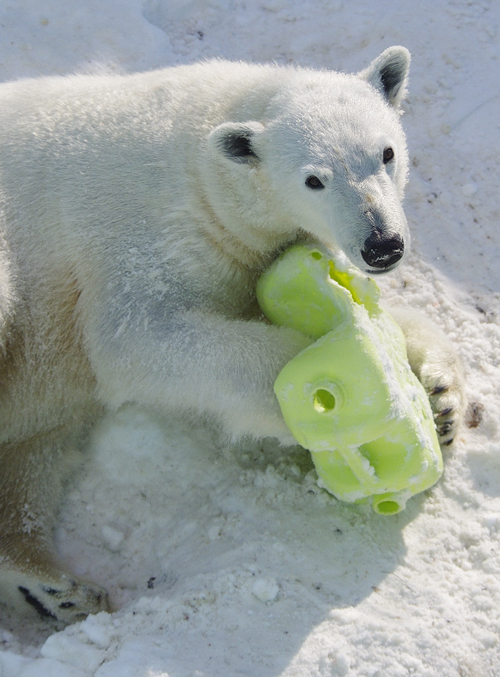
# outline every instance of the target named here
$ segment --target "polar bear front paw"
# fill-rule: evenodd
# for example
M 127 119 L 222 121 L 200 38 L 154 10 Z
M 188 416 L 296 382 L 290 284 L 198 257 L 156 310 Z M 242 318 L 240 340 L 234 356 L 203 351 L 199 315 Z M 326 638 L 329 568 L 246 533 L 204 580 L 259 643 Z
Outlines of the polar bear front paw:
M 456 435 L 459 425 L 463 417 L 465 400 L 460 366 L 458 363 L 446 373 L 436 374 L 436 369 L 430 369 L 428 365 L 423 365 L 420 375 L 420 379 L 428 394 L 441 446 L 448 446 L 452 444 Z
M 70 578 L 63 574 L 57 582 L 44 583 L 38 580 L 27 581 L 25 585 L 18 585 L 18 591 L 22 595 L 24 602 L 34 609 L 40 616 L 46 619 L 53 619 L 68 624 L 83 620 L 87 615 L 110 610 L 107 592 L 100 586 L 78 579 Z
M 423 386 L 429 397 L 441 446 L 449 446 L 453 442 L 458 428 L 464 416 L 466 401 L 462 363 L 451 342 L 427 319 L 415 311 L 404 308 L 391 307 L 390 312 L 401 327 L 405 336 L 408 360 L 411 368 Z
M 451 402 L 454 398 L 449 393 L 449 389 L 445 386 L 437 386 L 430 391 L 429 396 L 433 412 L 440 443 L 443 446 L 448 446 L 453 443 L 459 422 L 460 401 L 456 402 L 454 406 Z

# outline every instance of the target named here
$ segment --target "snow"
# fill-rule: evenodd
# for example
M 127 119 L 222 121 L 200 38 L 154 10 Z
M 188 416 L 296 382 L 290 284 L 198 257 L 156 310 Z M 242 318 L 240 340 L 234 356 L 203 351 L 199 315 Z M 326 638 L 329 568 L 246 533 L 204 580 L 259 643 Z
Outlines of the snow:
M 392 44 L 405 44 L 413 54 L 410 89 L 404 117 L 412 164 L 405 208 L 413 232 L 413 252 L 407 264 L 380 281 L 385 296 L 419 308 L 448 333 L 465 361 L 471 409 L 455 446 L 446 455 L 444 477 L 435 488 L 412 499 L 403 513 L 389 517 L 340 503 L 319 488 L 308 453 L 279 449 L 272 444 L 232 447 L 222 444 L 210 430 L 158 419 L 131 406 L 104 421 L 95 431 L 87 463 L 68 493 L 56 536 L 61 557 L 75 572 L 108 587 L 116 611 L 93 617 L 60 631 L 41 622 L 26 623 L 2 608 L 0 627 L 0 677 L 233 677 L 406 677 L 492 677 L 500 674 L 500 318 L 500 244 L 497 160 L 500 156 L 500 4 L 494 0 L 399 0 L 291 0 L 22 0 L 0 3 L 0 79 L 80 72 L 130 72 L 217 56 L 356 71 Z

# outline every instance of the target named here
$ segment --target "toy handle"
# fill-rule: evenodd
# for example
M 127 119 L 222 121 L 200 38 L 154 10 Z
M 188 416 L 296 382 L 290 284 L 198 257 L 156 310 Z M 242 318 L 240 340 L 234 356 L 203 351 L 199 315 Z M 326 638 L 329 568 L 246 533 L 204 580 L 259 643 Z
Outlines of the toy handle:
M 377 477 L 374 473 L 372 468 L 368 465 L 367 460 L 361 453 L 357 447 L 347 447 L 339 446 L 334 449 L 339 453 L 346 464 L 350 469 L 358 481 L 368 490 L 372 489 L 375 490 Z M 312 454 L 317 453 L 313 451 Z

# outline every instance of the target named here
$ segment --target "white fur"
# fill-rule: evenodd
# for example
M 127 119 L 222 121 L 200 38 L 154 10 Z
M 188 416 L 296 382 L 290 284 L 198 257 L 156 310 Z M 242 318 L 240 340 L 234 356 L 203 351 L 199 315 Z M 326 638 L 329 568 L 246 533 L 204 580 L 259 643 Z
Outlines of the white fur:
M 232 436 L 278 437 L 284 444 L 294 442 L 283 421 L 272 387 L 280 368 L 312 340 L 304 335 L 263 322 L 255 299 L 255 284 L 262 271 L 286 246 L 300 239 L 341 247 L 356 265 L 373 272 L 383 272 L 366 264 L 361 252 L 373 231 L 400 239 L 408 249 L 409 235 L 401 203 L 409 163 L 398 108 L 405 89 L 410 55 L 402 48 L 390 48 L 359 75 L 217 61 L 128 76 L 53 78 L 7 84 L 0 87 L 0 342 L 4 349 L 0 362 L 0 456 L 11 480 L 3 480 L 0 526 L 8 537 L 0 583 L 5 597 L 22 602 L 19 586 L 28 590 L 50 614 L 67 621 L 106 606 L 101 590 L 76 580 L 69 585 L 52 563 L 50 527 L 56 505 L 45 497 L 47 481 L 60 486 L 64 456 L 74 434 L 102 408 L 115 408 L 131 400 L 161 411 L 189 412 L 215 417 Z M 30 532 L 19 515 L 27 500 L 36 520 Z M 27 567 L 19 552 L 36 550 L 40 564 Z M 44 479 L 40 481 L 19 466 L 24 456 Z M 325 187 L 313 191 L 305 183 L 313 174 Z M 384 165 L 383 151 L 392 147 L 395 159 Z M 26 492 L 12 490 L 19 477 Z

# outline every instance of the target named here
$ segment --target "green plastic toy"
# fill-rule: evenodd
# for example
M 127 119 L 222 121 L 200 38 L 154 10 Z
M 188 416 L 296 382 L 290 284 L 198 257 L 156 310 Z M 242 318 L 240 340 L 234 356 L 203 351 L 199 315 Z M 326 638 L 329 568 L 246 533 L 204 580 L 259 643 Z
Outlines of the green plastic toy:
M 408 498 L 432 486 L 441 477 L 443 466 L 438 439 L 427 395 L 408 365 L 404 335 L 392 317 L 378 306 L 379 290 L 375 282 L 350 265 L 342 254 L 335 255 L 318 247 L 298 245 L 285 252 L 264 274 L 258 283 L 257 294 L 261 309 L 272 323 L 296 329 L 317 340 L 287 364 L 279 374 L 274 387 L 286 423 L 300 445 L 310 450 L 323 487 L 341 500 L 349 502 L 371 502 L 376 512 L 387 516 L 402 511 Z

